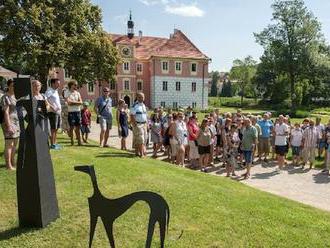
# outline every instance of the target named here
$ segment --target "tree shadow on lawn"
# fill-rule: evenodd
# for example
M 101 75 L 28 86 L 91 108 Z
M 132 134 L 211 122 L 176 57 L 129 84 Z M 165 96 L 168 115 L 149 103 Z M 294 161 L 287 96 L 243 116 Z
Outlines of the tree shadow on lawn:
M 96 156 L 96 157 L 103 158 L 108 157 L 125 158 L 136 158 L 135 154 L 131 153 L 126 153 L 114 152 L 110 151 L 112 152 L 107 152 L 101 153 L 97 155 Z
M 0 232 L 0 241 L 8 240 L 15 237 L 19 236 L 26 233 L 31 233 L 36 231 L 39 229 L 33 228 L 27 228 L 16 227 Z

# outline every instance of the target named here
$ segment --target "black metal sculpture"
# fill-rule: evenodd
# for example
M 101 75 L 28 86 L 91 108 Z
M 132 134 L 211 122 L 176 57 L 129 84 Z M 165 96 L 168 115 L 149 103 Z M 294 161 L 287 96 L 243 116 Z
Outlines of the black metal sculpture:
M 19 225 L 22 227 L 44 227 L 59 217 L 59 212 L 56 194 L 53 168 L 48 146 L 48 137 L 46 132 L 42 128 L 37 120 L 37 111 L 42 112 L 46 115 L 46 109 L 45 102 L 34 100 L 31 93 L 31 84 L 29 78 L 18 78 L 14 80 L 15 84 L 15 95 L 18 100 L 17 104 L 21 133 L 19 143 L 17 166 L 17 193 L 18 203 Z
M 140 200 L 145 201 L 150 206 L 150 212 L 146 245 L 147 248 L 151 247 L 152 238 L 156 222 L 159 222 L 161 247 L 164 248 L 165 235 L 168 228 L 170 213 L 169 206 L 163 197 L 155 193 L 147 191 L 136 192 L 116 199 L 108 199 L 103 196 L 99 190 L 95 173 L 94 166 L 89 166 L 76 166 L 73 168 L 77 171 L 85 172 L 90 176 L 94 190 L 94 192 L 92 196 L 88 198 L 90 214 L 90 230 L 89 247 L 91 247 L 96 225 L 97 223 L 98 217 L 100 217 L 104 225 L 111 247 L 114 248 L 115 244 L 113 233 L 113 224 L 115 220 L 123 214 L 136 202 Z

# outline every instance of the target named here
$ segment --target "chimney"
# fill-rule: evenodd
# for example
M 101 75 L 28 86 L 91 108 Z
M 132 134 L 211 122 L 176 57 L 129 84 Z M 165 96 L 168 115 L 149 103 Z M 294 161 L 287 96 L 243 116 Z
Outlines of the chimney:
M 139 32 L 139 41 L 138 39 L 139 43 L 140 43 L 142 39 L 142 36 L 143 34 L 141 30 L 139 30 L 138 34 Z

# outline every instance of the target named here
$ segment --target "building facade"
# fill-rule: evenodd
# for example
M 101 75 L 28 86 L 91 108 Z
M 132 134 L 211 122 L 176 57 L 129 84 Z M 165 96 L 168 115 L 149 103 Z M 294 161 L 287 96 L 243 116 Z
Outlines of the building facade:
M 127 24 L 127 34 L 109 34 L 121 57 L 121 61 L 117 66 L 117 73 L 115 82 L 108 84 L 91 83 L 83 86 L 80 90 L 83 99 L 93 100 L 100 95 L 100 87 L 107 85 L 110 89 L 111 95 L 115 104 L 121 98 L 130 106 L 135 102 L 137 92 L 143 92 L 145 95 L 145 103 L 149 108 L 153 108 L 161 106 L 170 108 L 189 107 L 202 109 L 207 108 L 208 100 L 208 85 L 209 79 L 208 66 L 210 59 L 204 54 L 186 37 L 184 33 L 177 29 L 167 38 L 143 36 L 141 30 L 137 36 L 134 35 L 134 24 L 131 15 Z

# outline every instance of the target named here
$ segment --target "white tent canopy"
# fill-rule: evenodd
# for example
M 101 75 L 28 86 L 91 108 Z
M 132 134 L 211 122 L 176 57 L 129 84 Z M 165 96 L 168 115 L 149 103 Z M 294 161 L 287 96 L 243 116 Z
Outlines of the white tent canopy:
M 7 79 L 16 77 L 17 75 L 16 73 L 5 68 L 1 66 L 0 67 L 0 76 Z

